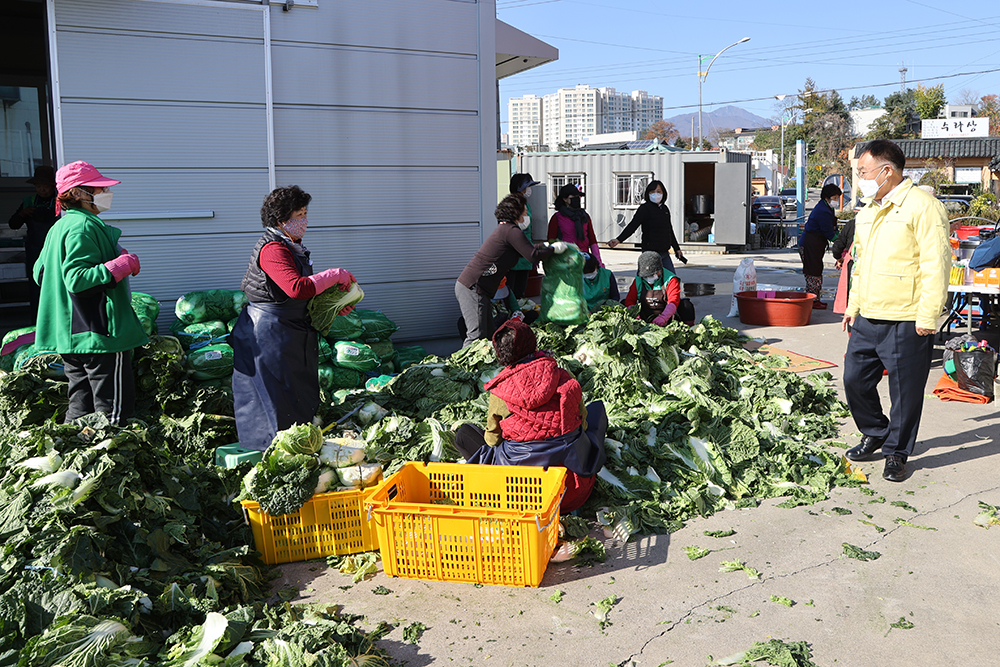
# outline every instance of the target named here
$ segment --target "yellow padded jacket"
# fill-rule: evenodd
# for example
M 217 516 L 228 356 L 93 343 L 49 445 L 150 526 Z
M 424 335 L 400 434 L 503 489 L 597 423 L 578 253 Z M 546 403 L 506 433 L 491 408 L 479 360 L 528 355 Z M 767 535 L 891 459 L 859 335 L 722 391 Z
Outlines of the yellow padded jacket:
M 866 318 L 899 321 L 914 321 L 917 328 L 937 329 L 937 320 L 945 307 L 951 263 L 951 248 L 948 240 L 949 226 L 946 208 L 934 197 L 917 187 L 907 178 L 880 205 L 870 202 L 858 213 L 855 223 L 855 264 L 846 315 L 854 317 L 860 314 Z

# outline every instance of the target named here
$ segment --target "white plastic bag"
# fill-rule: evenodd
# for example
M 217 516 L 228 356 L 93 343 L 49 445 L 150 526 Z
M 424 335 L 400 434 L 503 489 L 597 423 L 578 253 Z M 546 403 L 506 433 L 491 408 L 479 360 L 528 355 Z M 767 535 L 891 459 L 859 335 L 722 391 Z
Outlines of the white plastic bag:
M 755 266 L 752 258 L 743 258 L 735 271 L 733 282 L 733 295 L 730 308 L 729 317 L 736 317 L 739 313 L 736 293 L 743 291 L 755 291 L 757 288 L 757 279 Z

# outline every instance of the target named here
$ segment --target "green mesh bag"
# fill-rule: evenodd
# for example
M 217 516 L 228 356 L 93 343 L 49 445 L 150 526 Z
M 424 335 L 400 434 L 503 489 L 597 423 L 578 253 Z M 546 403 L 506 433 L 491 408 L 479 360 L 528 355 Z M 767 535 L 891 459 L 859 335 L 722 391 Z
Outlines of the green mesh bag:
M 362 340 L 366 343 L 388 340 L 398 329 L 397 325 L 381 312 L 363 309 L 355 309 L 363 325 L 364 331 Z
M 216 320 L 226 322 L 238 316 L 249 301 L 243 291 L 235 290 L 216 289 L 210 290 L 189 292 L 178 299 L 175 306 L 175 314 L 177 318 L 186 324 Z
M 357 309 L 346 315 L 335 317 L 328 332 L 325 336 L 329 341 L 346 340 L 361 340 L 364 336 L 364 326 Z
M 190 352 L 187 354 L 186 364 L 191 371 L 191 377 L 196 380 L 209 380 L 225 378 L 231 376 L 233 371 L 233 349 L 229 345 L 224 344 L 209 345 Z
M 325 364 L 330 362 L 334 358 L 335 354 L 331 345 L 327 340 L 320 336 L 318 336 L 318 360 L 319 364 Z
M 184 349 L 195 349 L 212 344 L 225 342 L 228 331 L 226 324 L 220 320 L 216 320 L 186 324 L 178 319 L 172 323 L 170 328 Z
M 367 345 L 353 341 L 337 341 L 334 345 L 335 358 L 331 362 L 336 366 L 361 371 L 371 370 L 378 366 L 381 362 L 377 354 Z
M 399 372 L 411 365 L 419 363 L 427 356 L 426 350 L 420 346 L 405 346 L 396 348 L 396 367 Z
M 345 389 L 354 389 L 363 386 L 367 376 L 362 372 L 352 369 L 334 366 L 335 365 L 327 363 L 319 365 L 318 372 L 320 387 L 324 390 L 330 393 Z
M 383 363 L 392 359 L 394 352 L 394 347 L 391 340 L 382 340 L 368 343 L 369 347 L 377 354 Z
M 551 322 L 562 325 L 576 325 L 587 321 L 589 316 L 588 306 L 584 295 L 583 274 L 584 259 L 576 246 L 569 243 L 567 250 L 560 254 L 554 254 L 543 261 L 544 273 L 541 289 L 541 309 L 540 322 Z

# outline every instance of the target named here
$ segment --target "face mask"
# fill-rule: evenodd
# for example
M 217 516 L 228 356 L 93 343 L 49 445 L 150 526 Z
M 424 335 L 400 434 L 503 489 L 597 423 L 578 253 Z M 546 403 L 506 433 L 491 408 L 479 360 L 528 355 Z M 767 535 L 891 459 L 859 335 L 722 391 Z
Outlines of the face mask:
M 878 176 L 882 173 L 883 167 L 875 176 L 873 179 L 858 179 L 858 186 L 863 197 L 869 199 L 873 198 L 884 183 L 880 184 L 877 182 Z
M 103 192 L 92 195 L 92 205 L 100 212 L 108 211 L 111 207 L 113 193 L 107 190 L 103 191 Z
M 655 285 L 660 279 L 662 275 L 661 273 L 658 273 L 644 280 L 650 285 Z
M 518 223 L 518 227 L 522 230 L 526 230 L 530 227 L 531 221 L 525 214 Z
M 294 218 L 281 225 L 286 234 L 296 241 L 300 241 L 303 237 L 307 228 L 308 222 L 306 217 Z
M 581 197 L 570 197 L 568 203 L 570 208 L 577 209 L 581 208 Z
M 655 204 L 659 204 L 663 199 L 663 194 L 658 192 L 654 192 L 649 195 L 649 201 Z
M 530 197 L 532 191 L 530 186 L 523 191 L 524 198 L 525 197 L 526 198 Z
M 599 271 L 595 271 L 591 273 L 587 273 L 583 274 L 584 278 L 588 280 L 593 280 L 597 278 Z

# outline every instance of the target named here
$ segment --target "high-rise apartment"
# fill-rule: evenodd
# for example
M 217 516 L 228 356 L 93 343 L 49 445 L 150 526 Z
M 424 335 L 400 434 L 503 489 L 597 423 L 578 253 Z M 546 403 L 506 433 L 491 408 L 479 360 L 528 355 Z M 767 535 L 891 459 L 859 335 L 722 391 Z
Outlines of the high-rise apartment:
M 519 98 L 510 98 L 508 102 L 508 125 L 512 146 L 548 145 L 552 151 L 565 142 L 578 143 L 595 134 L 645 129 L 663 117 L 663 98 L 640 90 L 629 93 L 619 93 L 613 88 L 607 87 L 596 89 L 582 83 L 572 88 L 562 88 L 541 98 L 530 94 Z

